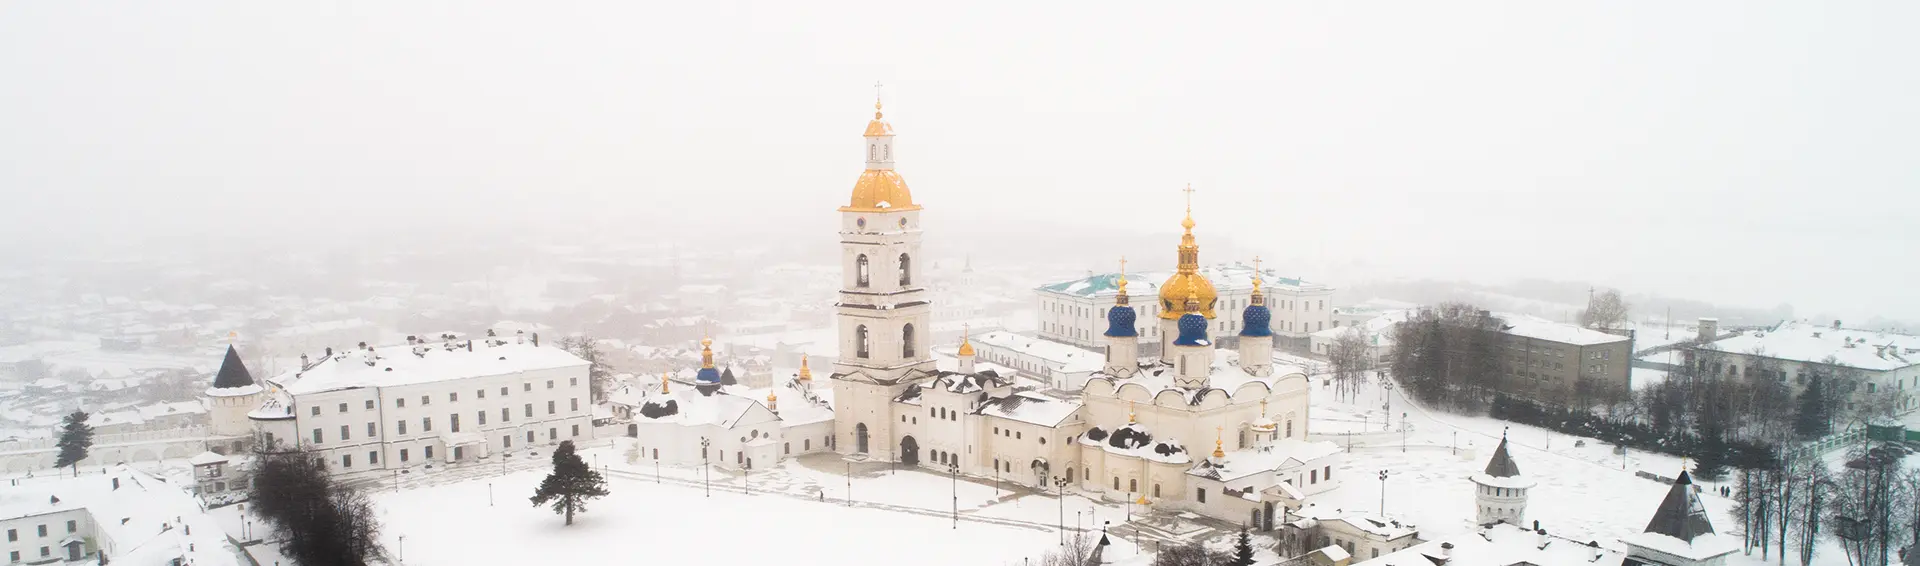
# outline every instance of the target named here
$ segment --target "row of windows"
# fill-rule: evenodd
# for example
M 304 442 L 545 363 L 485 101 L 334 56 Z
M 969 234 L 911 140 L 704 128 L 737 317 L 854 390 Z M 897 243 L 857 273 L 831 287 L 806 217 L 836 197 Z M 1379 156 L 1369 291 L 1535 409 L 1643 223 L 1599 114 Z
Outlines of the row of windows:
M 337 413 L 348 413 L 350 403 L 342 402 L 337 405 Z M 420 395 L 419 405 L 430 405 L 432 397 L 428 395 Z M 375 410 L 375 401 L 370 399 L 363 402 L 364 410 Z M 395 408 L 406 408 L 406 398 L 395 398 Z M 448 392 L 448 402 L 459 402 L 459 396 L 457 392 Z M 310 411 L 311 416 L 321 416 L 321 407 L 315 404 Z M 486 395 L 486 389 L 479 389 L 475 391 L 475 398 L 484 399 Z M 508 396 L 511 388 L 503 386 L 499 388 L 499 396 Z M 556 380 L 545 380 L 546 389 L 552 389 L 556 387 Z M 523 391 L 531 392 L 533 388 L 533 382 L 524 382 Z M 579 385 L 579 378 L 569 378 L 569 387 L 575 387 Z
M 400 448 L 397 453 L 400 463 L 410 462 L 410 448 Z M 379 451 L 368 451 L 366 461 L 370 465 L 379 465 Z M 352 468 L 354 460 L 350 454 L 341 455 L 341 468 Z M 501 449 L 510 449 L 512 445 L 512 435 L 502 435 L 501 440 Z M 423 446 L 423 457 L 430 460 L 434 457 L 433 446 Z M 526 443 L 531 444 L 536 441 L 536 433 L 528 430 L 525 434 Z M 463 447 L 454 447 L 454 459 L 459 461 L 463 456 Z M 580 425 L 571 425 L 570 434 L 577 438 L 580 434 Z M 558 439 L 557 428 L 549 428 L 549 441 Z
M 9 542 L 17 542 L 19 539 L 19 534 L 17 529 L 7 529 L 7 537 Z M 77 533 L 77 521 L 69 519 L 66 523 L 66 533 Z M 37 526 L 37 534 L 40 538 L 49 536 L 49 529 L 47 525 L 42 524 Z
M 460 432 L 460 414 L 449 414 L 450 432 Z M 346 441 L 351 439 L 351 425 L 340 425 L 338 441 Z M 373 438 L 378 437 L 377 422 L 366 422 L 366 437 Z M 312 433 L 312 442 L 316 444 L 324 443 L 322 428 L 313 428 Z M 431 417 L 421 417 L 421 432 L 429 432 L 433 430 Z M 395 421 L 397 435 L 408 435 L 406 420 Z M 500 422 L 511 422 L 511 411 L 506 408 L 500 408 Z M 476 411 L 476 418 L 479 425 L 487 425 L 487 411 Z M 528 403 L 523 405 L 524 415 L 529 418 L 534 417 L 534 404 Z M 580 412 L 580 406 L 578 398 L 570 398 L 570 412 Z M 557 414 L 556 401 L 550 400 L 547 403 L 547 415 Z

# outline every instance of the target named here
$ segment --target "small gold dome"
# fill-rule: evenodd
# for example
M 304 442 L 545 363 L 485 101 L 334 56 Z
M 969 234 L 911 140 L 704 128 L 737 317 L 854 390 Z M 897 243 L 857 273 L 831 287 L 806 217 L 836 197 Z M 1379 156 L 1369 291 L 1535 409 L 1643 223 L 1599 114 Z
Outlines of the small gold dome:
M 912 196 L 903 178 L 893 170 L 881 170 L 869 169 L 862 173 L 853 189 L 850 204 L 839 209 L 843 211 L 866 212 L 881 212 L 915 210 L 921 208 L 913 203 Z
M 975 354 L 974 348 L 971 345 L 970 341 L 963 341 L 963 343 L 959 348 L 958 355 L 963 356 L 974 356 Z

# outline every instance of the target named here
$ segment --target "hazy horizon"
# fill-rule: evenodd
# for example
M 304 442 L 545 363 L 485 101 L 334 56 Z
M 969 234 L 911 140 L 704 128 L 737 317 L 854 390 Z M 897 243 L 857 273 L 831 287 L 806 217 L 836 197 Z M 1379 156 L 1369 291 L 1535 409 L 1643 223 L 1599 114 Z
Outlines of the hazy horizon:
M 1903 252 L 1920 242 L 1904 192 L 1918 184 L 1920 73 L 1907 60 L 1920 46 L 1906 31 L 1920 5 L 1889 2 L 1731 2 L 1581 4 L 1502 2 L 1100 7 L 989 3 L 914 10 L 883 2 L 823 6 L 744 2 L 651 5 L 458 3 L 194 4 L 10 3 L 0 8 L 0 198 L 0 235 L 40 253 L 156 245 L 211 248 L 235 241 L 303 246 L 388 237 L 575 237 L 720 245 L 817 240 L 829 252 L 836 215 L 861 167 L 860 137 L 879 81 L 901 148 L 898 166 L 926 211 L 930 245 L 957 250 L 1010 235 L 1087 241 L 1058 262 L 1095 270 L 1178 226 L 1183 184 L 1193 182 L 1197 230 L 1208 262 L 1264 258 L 1310 279 L 1334 283 L 1398 277 L 1491 282 L 1530 279 L 1582 281 L 1731 305 L 1795 305 L 1799 312 L 1920 320 L 1920 298 L 1902 291 L 1919 272 Z M 1171 263 L 1172 241 L 1143 258 L 1147 269 Z

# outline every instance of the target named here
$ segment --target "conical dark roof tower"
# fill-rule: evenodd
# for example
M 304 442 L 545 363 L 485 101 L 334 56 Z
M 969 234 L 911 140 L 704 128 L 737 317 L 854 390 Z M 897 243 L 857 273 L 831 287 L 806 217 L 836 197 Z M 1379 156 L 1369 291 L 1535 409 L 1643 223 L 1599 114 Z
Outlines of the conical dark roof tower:
M 1693 489 L 1690 475 L 1683 469 L 1643 532 L 1667 535 L 1690 543 L 1698 536 L 1715 533 L 1703 504 Z
M 1517 464 L 1511 457 L 1508 450 L 1508 439 L 1503 435 L 1502 439 L 1484 470 L 1485 475 L 1493 477 L 1517 477 L 1521 474 Z
M 255 385 L 255 381 L 232 345 L 229 345 L 222 364 L 217 373 L 213 385 L 215 389 L 235 388 Z

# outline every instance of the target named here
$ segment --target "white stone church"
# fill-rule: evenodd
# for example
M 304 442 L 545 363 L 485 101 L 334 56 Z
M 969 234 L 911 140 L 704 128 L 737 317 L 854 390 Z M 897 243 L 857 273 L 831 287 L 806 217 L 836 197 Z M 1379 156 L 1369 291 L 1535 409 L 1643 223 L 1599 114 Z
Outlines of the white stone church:
M 1161 357 L 1142 360 L 1137 353 L 1136 311 L 1123 301 L 1109 312 L 1108 336 L 1134 338 L 1110 341 L 1103 370 L 1093 375 L 1076 398 L 1055 398 L 1017 387 L 1012 377 L 975 369 L 971 343 L 961 344 L 957 371 L 938 370 L 930 351 L 931 306 L 918 257 L 924 234 L 918 205 L 895 167 L 894 132 L 877 109 L 865 132 L 867 163 L 846 205 L 840 207 L 843 280 L 836 307 L 841 355 L 832 368 L 834 450 L 851 458 L 891 461 L 978 476 L 996 476 L 1046 490 L 1060 483 L 1111 499 L 1190 510 L 1268 530 L 1306 496 L 1335 487 L 1336 448 L 1331 442 L 1309 442 L 1308 379 L 1303 373 L 1273 373 L 1271 318 L 1257 280 L 1237 335 L 1238 351 L 1217 350 L 1209 333 L 1220 302 L 1215 286 L 1201 273 L 1190 205 L 1178 249 L 1178 269 L 1159 289 L 1157 311 Z

